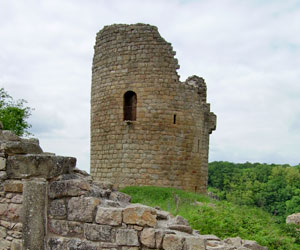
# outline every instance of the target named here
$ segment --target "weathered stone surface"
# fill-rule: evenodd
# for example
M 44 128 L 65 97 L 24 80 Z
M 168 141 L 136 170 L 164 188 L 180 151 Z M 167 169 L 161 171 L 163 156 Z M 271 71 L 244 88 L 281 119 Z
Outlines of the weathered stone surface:
M 21 239 L 22 237 L 22 232 L 15 231 L 13 230 L 9 230 L 8 232 L 7 230 L 7 235 L 11 236 L 12 237 L 17 239 Z
M 188 233 L 190 234 L 194 231 L 193 230 L 190 226 L 182 225 L 180 225 L 172 224 L 167 227 L 170 229 L 175 230 Z
M 11 248 L 11 242 L 7 240 L 1 240 L 0 243 L 0 249 L 3 250 L 10 250 Z
M 120 225 L 122 222 L 122 209 L 118 208 L 109 208 L 101 207 L 99 206 L 97 210 L 95 222 L 100 224 L 115 225 Z
M 11 244 L 11 250 L 23 250 L 22 244 L 22 240 L 18 240 L 14 239 Z
M 183 239 L 179 236 L 171 234 L 168 234 L 164 237 L 162 246 L 164 250 L 182 250 L 183 246 Z
M 4 186 L 4 190 L 5 192 L 9 192 L 22 193 L 23 191 L 23 182 L 18 180 L 7 180 L 6 182 L 5 180 Z
M 21 214 L 22 210 L 22 205 L 18 204 L 10 204 L 9 203 L 8 208 L 6 212 L 6 216 L 9 220 L 14 221 L 20 221 Z
M 7 179 L 7 176 L 6 171 L 0 171 L 0 180 L 1 182 Z
M 242 246 L 242 239 L 239 237 L 236 237 L 232 238 L 228 238 L 223 241 L 227 244 L 233 245 L 234 247 L 238 247 L 237 248 Z
M 66 249 L 71 250 L 98 250 L 97 244 L 95 244 L 91 242 L 83 240 L 77 239 L 70 239 L 72 240 L 68 241 Z
M 177 215 L 175 218 L 171 219 L 170 223 L 168 224 L 172 225 L 170 224 L 178 225 L 182 225 L 189 226 L 188 221 L 181 216 Z
M 22 141 L 7 141 L 3 143 L 2 143 L 0 147 L 0 151 L 9 155 L 20 154 L 40 154 L 43 152 L 39 145 L 34 143 Z
M 0 157 L 0 169 L 1 171 L 6 169 L 6 158 L 2 157 Z
M 89 191 L 90 191 L 90 187 L 91 188 L 89 183 L 81 179 L 70 179 L 72 180 L 68 180 L 56 181 L 52 182 L 49 187 L 49 197 L 53 199 L 54 198 L 59 198 L 69 196 L 79 196 L 84 194 Z
M 20 137 L 19 137 L 12 132 L 13 131 L 7 130 L 3 130 L 2 132 L 1 130 L 0 137 L 0 141 L 21 141 Z
M 142 232 L 141 231 L 140 239 L 141 243 L 145 246 L 151 248 L 155 248 L 156 244 L 155 235 L 155 229 L 151 228 L 144 228 Z
M 127 194 L 116 191 L 112 192 L 111 193 L 109 199 L 111 199 L 111 200 L 120 202 L 125 203 L 129 203 L 131 200 L 131 196 L 127 195 Z
M 49 222 L 49 231 L 55 234 L 63 236 L 76 237 L 84 236 L 83 235 L 83 224 L 79 222 L 72 221 L 58 220 L 50 219 Z
M 66 211 L 67 213 L 65 202 L 63 199 L 58 199 L 50 202 L 49 213 L 53 218 L 65 218 L 66 216 Z
M 44 245 L 45 227 L 44 223 L 46 215 L 46 211 L 45 206 L 46 206 L 47 188 L 46 182 L 31 180 L 33 181 L 28 181 L 24 183 L 23 204 L 23 214 L 24 212 L 23 221 L 23 229 L 24 249 L 44 249 Z
M 109 198 L 111 191 L 112 190 L 104 189 L 103 189 L 95 185 L 92 185 L 89 193 L 89 196 L 100 198 L 107 198 L 105 199 Z
M 205 240 L 210 240 L 221 241 L 220 238 L 214 235 L 199 235 L 199 237 Z
M 300 223 L 300 213 L 296 213 L 289 215 L 288 217 L 287 215 L 286 222 L 288 224 L 294 224 L 299 225 Z
M 156 224 L 156 210 L 150 207 L 138 204 L 132 204 L 134 205 L 130 205 L 123 210 L 123 219 L 124 223 L 131 224 L 133 224 L 143 226 L 147 226 L 154 227 Z
M 86 239 L 94 241 L 100 241 L 111 242 L 114 237 L 114 230 L 111 226 L 105 225 L 100 225 L 84 223 L 84 234 L 86 238 Z
M 156 247 L 158 249 L 160 249 L 162 246 L 163 238 L 165 234 L 165 230 L 160 229 L 156 229 L 155 237 Z
M 36 177 L 49 179 L 57 176 L 61 174 L 72 172 L 72 170 L 76 164 L 76 158 L 70 157 L 54 156 L 41 154 L 39 155 L 16 155 L 8 157 L 6 166 L 7 168 L 7 173 L 10 178 L 14 178 L 18 179 L 23 178 Z
M 66 243 L 67 243 L 65 239 L 63 238 L 56 238 L 52 237 L 48 239 L 47 244 L 48 248 L 46 249 L 53 250 L 65 250 L 66 248 Z
M 14 195 L 11 199 L 11 201 L 12 203 L 21 204 L 23 200 L 23 195 L 19 194 Z
M 167 220 L 170 215 L 170 213 L 165 211 L 159 210 L 157 210 L 157 219 L 160 220 Z
M 261 246 L 255 241 L 248 240 L 244 240 L 243 243 L 243 245 L 242 246 L 249 249 L 254 250 L 268 250 L 268 248 L 266 247 Z
M 5 228 L 1 227 L 0 228 L 0 240 L 5 238 L 7 234 L 7 230 Z
M 139 247 L 128 247 L 124 246 L 120 249 L 123 250 L 139 250 Z
M 99 199 L 91 197 L 74 197 L 69 200 L 68 205 L 68 219 L 71 220 L 85 222 L 93 222 L 94 214 L 97 206 L 99 205 L 100 201 Z
M 2 203 L 4 204 L 0 204 L 0 218 L 4 219 L 8 219 L 12 221 L 19 221 L 20 219 L 22 208 L 23 207 L 19 204 L 12 204 Z
M 125 24 L 107 26 L 97 34 L 94 57 L 91 98 L 91 174 L 95 180 L 112 182 L 115 189 L 126 186 L 143 185 L 172 186 L 198 192 L 205 192 L 207 183 L 209 133 L 215 128 L 216 122 L 215 117 L 210 111 L 206 98 L 206 85 L 204 79 L 196 76 L 189 77 L 186 82 L 181 82 L 176 70 L 179 66 L 172 46 L 161 37 L 156 27 L 144 24 L 126 25 Z M 137 101 L 136 105 L 124 105 L 132 102 L 125 102 L 129 97 Z
M 136 231 L 132 229 L 118 229 L 116 233 L 116 242 L 118 245 L 129 246 L 139 246 L 138 236 Z
M 184 248 L 184 250 L 203 250 L 207 249 L 205 247 L 205 240 L 198 237 L 185 237 Z

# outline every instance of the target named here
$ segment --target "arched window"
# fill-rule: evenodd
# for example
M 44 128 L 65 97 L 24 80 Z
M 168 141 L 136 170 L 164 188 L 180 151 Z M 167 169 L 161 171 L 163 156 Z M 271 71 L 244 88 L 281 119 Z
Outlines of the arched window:
M 135 92 L 131 91 L 127 91 L 124 95 L 124 120 L 135 121 L 136 119 L 136 115 L 137 101 L 137 97 Z

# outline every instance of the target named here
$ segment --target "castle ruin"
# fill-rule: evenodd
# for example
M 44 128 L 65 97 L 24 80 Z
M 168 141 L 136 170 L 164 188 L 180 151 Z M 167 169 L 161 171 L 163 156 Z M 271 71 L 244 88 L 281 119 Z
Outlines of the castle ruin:
M 208 167 L 209 134 L 216 128 L 216 115 L 212 113 L 206 99 L 206 82 L 198 76 L 189 77 L 185 82 L 179 82 L 179 76 L 176 71 L 179 67 L 172 46 L 161 37 L 156 27 L 144 24 L 126 25 L 116 25 L 106 26 L 97 34 L 92 72 L 91 107 L 91 174 L 97 181 L 108 181 L 114 184 L 114 188 L 135 185 L 151 185 L 181 188 L 186 190 L 204 193 L 207 187 Z

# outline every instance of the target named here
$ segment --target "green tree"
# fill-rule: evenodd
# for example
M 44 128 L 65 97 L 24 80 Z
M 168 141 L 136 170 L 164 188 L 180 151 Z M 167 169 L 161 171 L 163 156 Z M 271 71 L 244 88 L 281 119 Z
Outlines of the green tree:
M 14 100 L 4 89 L 5 88 L 0 88 L 0 121 L 2 122 L 3 128 L 4 129 L 13 131 L 16 135 L 20 136 L 24 136 L 32 134 L 27 130 L 32 127 L 31 126 L 27 121 L 27 120 L 31 114 L 32 108 L 26 106 L 27 101 L 23 99 L 18 100 Z

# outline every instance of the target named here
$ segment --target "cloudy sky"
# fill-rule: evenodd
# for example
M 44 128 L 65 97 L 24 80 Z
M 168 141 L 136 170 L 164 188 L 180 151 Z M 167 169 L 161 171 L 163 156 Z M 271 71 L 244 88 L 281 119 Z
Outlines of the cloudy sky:
M 53 152 L 57 154 L 77 157 L 79 168 L 89 171 L 89 140 L 91 67 L 96 33 L 105 25 L 116 23 L 147 23 L 157 26 L 161 35 L 172 44 L 181 67 L 179 71 L 181 82 L 194 73 L 206 79 L 208 90 L 208 100 L 211 104 L 211 110 L 218 115 L 217 130 L 211 135 L 210 154 L 210 161 L 221 160 L 240 162 L 288 163 L 294 165 L 300 163 L 300 0 L 130 0 L 0 0 L 0 86 L 16 99 L 23 98 L 35 109 L 30 120 L 33 134 L 40 139 L 40 143 L 44 151 Z

